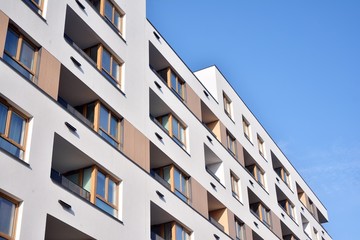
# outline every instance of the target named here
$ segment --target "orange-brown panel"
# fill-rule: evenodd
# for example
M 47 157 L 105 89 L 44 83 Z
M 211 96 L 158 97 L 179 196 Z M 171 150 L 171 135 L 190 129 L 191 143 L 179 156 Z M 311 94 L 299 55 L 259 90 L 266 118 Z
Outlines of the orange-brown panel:
M 191 178 L 191 188 L 192 192 L 191 196 L 192 200 L 192 207 L 196 210 L 202 215 L 206 218 L 208 218 L 208 209 L 207 196 L 207 192 L 205 188 L 193 178 Z
M 237 161 L 243 166 L 245 166 L 245 163 L 243 151 L 243 147 L 239 141 L 237 140 L 236 140 L 237 156 Z
M 41 47 L 40 54 L 40 65 L 39 69 L 38 82 L 37 81 L 38 86 L 56 100 L 57 100 L 59 87 L 60 71 L 61 63 L 45 49 Z
M 282 232 L 280 219 L 272 212 L 271 211 L 271 216 L 272 230 L 281 240 L 282 238 Z
M 148 172 L 150 171 L 150 161 L 149 146 L 150 148 L 149 140 L 129 122 L 125 119 L 124 120 L 124 141 L 123 150 L 124 154 L 142 168 Z
M 0 13 L 0 56 L 2 57 L 3 55 L 5 44 L 7 32 L 8 25 L 9 19 L 7 15 L 5 15 L 1 10 Z
M 192 112 L 200 121 L 202 120 L 201 111 L 201 101 L 199 97 L 193 90 L 189 85 L 186 85 L 186 93 L 187 95 L 186 104 L 188 107 Z
M 223 123 L 219 121 L 220 123 L 220 127 L 221 141 L 222 145 L 226 147 L 227 149 L 227 145 L 226 132 L 226 128 Z

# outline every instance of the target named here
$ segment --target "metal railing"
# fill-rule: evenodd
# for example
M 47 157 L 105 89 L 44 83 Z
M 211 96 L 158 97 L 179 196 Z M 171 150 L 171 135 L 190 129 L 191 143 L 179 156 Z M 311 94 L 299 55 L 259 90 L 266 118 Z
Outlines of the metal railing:
M 90 192 L 89 192 L 71 181 L 62 175 L 60 173 L 53 169 L 51 169 L 51 179 L 53 180 L 67 189 L 72 192 L 88 201 L 90 201 Z

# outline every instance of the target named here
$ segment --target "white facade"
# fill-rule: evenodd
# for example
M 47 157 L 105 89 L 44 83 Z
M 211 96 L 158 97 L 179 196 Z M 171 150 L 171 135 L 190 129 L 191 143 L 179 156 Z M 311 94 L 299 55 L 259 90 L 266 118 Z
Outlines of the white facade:
M 327 240 L 331 238 L 321 224 L 328 221 L 327 210 L 294 168 L 217 68 L 214 66 L 192 73 L 146 18 L 145 1 L 111 0 L 112 7 L 122 15 L 121 33 L 109 23 L 103 13 L 86 0 L 46 0 L 37 11 L 32 0 L 0 0 L 0 102 L 26 116 L 27 121 L 24 157 L 21 159 L 0 147 L 0 196 L 16 204 L 16 213 L 13 219 L 13 232 L 9 235 L 0 232 L 0 238 L 21 239 L 155 239 L 166 238 L 165 223 L 171 222 L 183 227 L 191 240 L 218 239 L 236 239 L 235 218 L 242 223 L 243 239 L 312 239 Z M 115 207 L 118 213 L 110 214 L 95 205 L 100 187 L 98 178 L 90 178 L 89 200 L 79 196 L 80 186 L 72 190 L 54 177 L 54 171 L 67 179 L 75 172 L 81 176 L 80 183 L 84 184 L 85 174 L 83 169 L 92 165 L 117 183 Z M 14 29 L 27 41 L 34 45 L 38 56 L 33 78 L 28 80 L 11 66 L 5 58 L 8 29 Z M 91 110 L 87 107 L 94 101 L 99 101 L 98 107 L 103 106 L 114 116 L 119 119 L 118 129 L 119 145 L 115 147 L 99 135 L 97 126 L 102 124 L 95 115 L 92 125 L 81 116 Z M 87 55 L 90 48 L 100 43 L 121 66 L 117 83 L 106 78 L 98 61 L 94 63 Z M 186 177 L 188 202 L 183 202 L 174 189 L 174 175 L 166 180 L 164 167 L 170 165 L 172 175 L 175 168 L 181 171 Z M 155 120 L 169 113 L 185 127 L 185 135 L 176 140 L 174 130 L 169 133 Z M 182 99 L 171 87 L 171 82 L 161 78 L 161 71 L 169 68 L 175 73 L 185 92 Z M 260 202 L 270 211 L 270 226 L 263 223 L 264 217 L 249 210 L 253 206 Z M 250 172 L 254 164 L 264 172 L 264 186 L 260 185 Z M 294 220 L 278 203 L 287 198 L 294 206 Z M 238 178 L 239 199 L 233 197 L 230 173 Z M 289 187 L 276 172 L 279 166 L 283 167 L 289 174 Z M 235 157 L 231 154 L 226 141 L 226 132 L 234 138 Z M 244 136 L 243 117 L 250 125 L 250 141 Z M 224 92 L 230 101 L 230 118 L 224 110 Z M 259 153 L 257 134 L 263 141 L 263 156 Z M 159 177 L 170 182 L 171 187 L 167 188 Z M 110 190 L 105 190 L 106 199 L 110 198 Z M 181 239 L 175 236 L 174 227 L 171 239 Z M 210 122 L 215 124 L 212 133 L 210 127 Z M 294 238 L 285 238 L 290 232 Z M 218 222 L 212 224 L 210 217 Z

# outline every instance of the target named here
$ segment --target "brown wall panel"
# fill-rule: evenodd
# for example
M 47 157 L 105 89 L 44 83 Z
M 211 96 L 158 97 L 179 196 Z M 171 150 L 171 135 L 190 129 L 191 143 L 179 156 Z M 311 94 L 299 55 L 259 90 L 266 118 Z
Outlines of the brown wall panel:
M 248 240 L 253 240 L 252 230 L 249 226 L 245 224 L 244 228 L 245 226 L 245 239 Z
M 281 240 L 282 238 L 282 232 L 280 219 L 272 212 L 271 211 L 271 216 L 272 230 Z
M 60 71 L 61 63 L 45 49 L 41 48 L 39 52 L 40 58 L 40 62 L 38 78 L 38 83 L 37 81 L 38 86 L 56 100 L 57 100 L 58 96 L 59 83 L 60 75 Z
M 234 239 L 236 239 L 235 220 L 235 216 L 233 212 L 232 212 L 228 209 L 227 209 L 228 225 L 228 234 Z
M 186 86 L 186 93 L 187 95 L 186 104 L 188 107 L 197 118 L 201 121 L 202 121 L 201 108 L 201 101 L 198 95 L 194 92 L 192 88 L 187 85 Z
M 135 162 L 135 163 L 148 172 L 150 172 L 150 152 L 149 154 L 150 143 L 148 139 L 130 123 L 125 119 L 124 120 L 124 144 L 123 151 L 125 155 Z
M 243 151 L 243 147 L 239 141 L 237 140 L 236 140 L 237 156 L 237 161 L 243 166 L 245 166 L 245 163 Z
M 227 148 L 227 144 L 226 133 L 226 128 L 223 123 L 219 121 L 220 125 L 221 142 L 223 145 L 224 146 Z
M 208 209 L 207 196 L 207 192 L 205 188 L 193 178 L 191 178 L 192 204 L 192 207 L 195 209 L 202 215 L 206 218 L 208 218 Z
M 0 56 L 3 57 L 3 55 L 5 44 L 9 19 L 7 15 L 5 15 L 1 10 L 0 13 Z

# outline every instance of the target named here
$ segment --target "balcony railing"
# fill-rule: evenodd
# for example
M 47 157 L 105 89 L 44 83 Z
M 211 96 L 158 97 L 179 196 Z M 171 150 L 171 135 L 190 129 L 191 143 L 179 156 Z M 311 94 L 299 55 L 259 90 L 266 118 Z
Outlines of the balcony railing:
M 90 192 L 89 192 L 71 181 L 65 177 L 60 174 L 60 173 L 53 169 L 51 169 L 51 179 L 64 187 L 70 191 L 83 198 L 88 201 L 90 201 Z
M 205 167 L 207 172 L 220 183 L 221 183 L 221 180 L 216 176 L 214 172 L 212 172 L 207 166 Z
M 220 224 L 220 223 L 210 216 L 209 218 L 210 222 L 214 225 L 219 229 L 222 231 L 224 231 L 224 226 Z
M 155 233 L 153 232 L 151 232 L 151 240 L 164 240 L 164 239 Z
M 58 102 L 70 113 L 81 121 L 87 125 L 91 128 L 93 129 L 94 127 L 93 123 L 91 122 L 80 113 L 73 107 L 64 100 L 63 98 L 59 97 L 58 98 Z
M 156 171 L 151 170 L 150 172 L 151 176 L 165 187 L 169 189 L 170 191 L 171 189 L 171 185 L 155 172 Z

